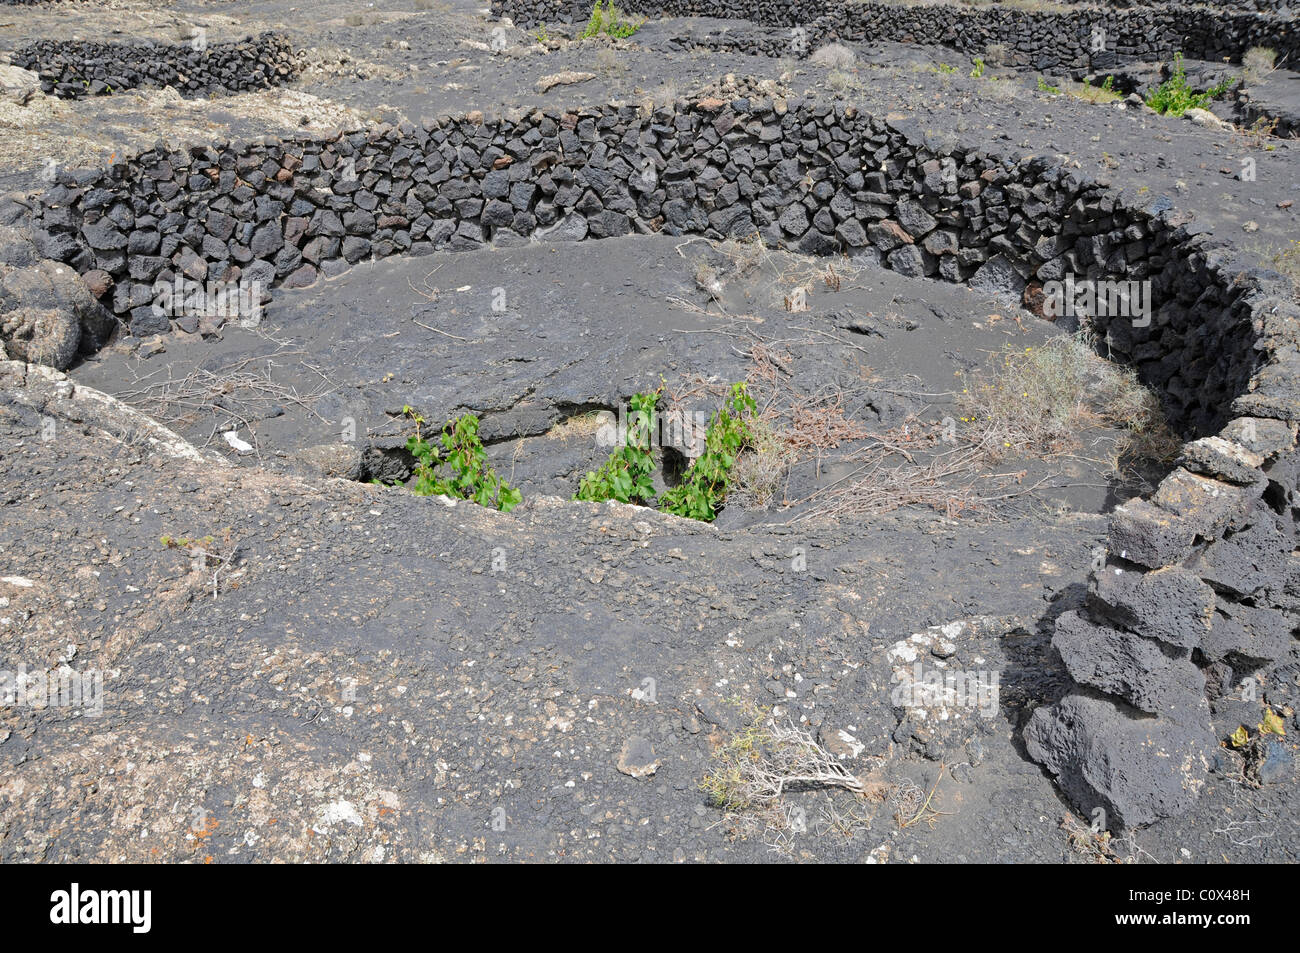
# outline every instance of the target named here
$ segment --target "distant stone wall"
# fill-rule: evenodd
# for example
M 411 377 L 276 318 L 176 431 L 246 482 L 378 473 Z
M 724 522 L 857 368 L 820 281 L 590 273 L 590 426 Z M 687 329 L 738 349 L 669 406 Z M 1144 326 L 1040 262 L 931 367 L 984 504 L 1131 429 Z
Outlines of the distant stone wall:
M 1196 0 L 1199 5 L 1223 9 L 1235 12 L 1252 11 L 1268 13 L 1276 13 L 1297 9 L 1296 0 Z M 1147 7 L 1160 5 L 1152 0 L 1053 0 L 1057 3 L 1073 4 L 1091 6 L 1108 6 L 1120 8 Z M 995 4 L 1002 0 L 994 0 Z
M 1292 17 L 1187 5 L 1122 8 L 1082 8 L 1061 12 L 1040 12 L 994 6 L 968 7 L 954 4 L 900 5 L 879 2 L 833 3 L 828 0 L 629 0 L 618 7 L 628 13 L 652 17 L 708 17 L 744 19 L 763 26 L 790 28 L 791 52 L 832 41 L 894 41 L 947 46 L 972 55 L 981 55 L 994 45 L 1005 47 L 1012 64 L 1036 68 L 1104 68 L 1124 59 L 1166 59 L 1179 51 L 1192 58 L 1215 61 L 1227 58 L 1236 61 L 1252 46 L 1268 46 L 1295 63 L 1300 57 L 1300 31 Z M 586 21 L 592 5 L 584 0 L 492 0 L 491 11 L 524 27 Z
M 40 40 L 11 53 L 11 63 L 39 74 L 43 91 L 65 99 L 101 95 L 132 88 L 172 86 L 185 96 L 203 96 L 215 92 L 241 92 L 289 83 L 297 74 L 296 60 L 288 39 L 279 34 L 265 33 L 238 42 L 212 43 L 198 50 L 191 44 L 172 45 L 155 43 L 119 44 L 78 41 Z
M 1150 281 L 1150 322 L 1116 318 L 1095 322 L 1106 348 L 1163 395 L 1173 420 L 1192 436 L 1179 465 L 1152 496 L 1117 508 L 1084 611 L 1060 616 L 1054 641 L 1076 685 L 1065 697 L 1034 712 L 1024 735 L 1030 754 L 1049 768 L 1081 812 L 1102 808 L 1114 831 L 1186 810 L 1197 797 L 1216 743 L 1207 701 L 1294 651 L 1293 627 L 1300 616 L 1300 561 L 1293 555 L 1300 459 L 1294 445 L 1300 414 L 1300 315 L 1281 276 L 1249 271 L 1166 201 L 1110 189 L 1041 157 L 1019 162 L 977 150 L 934 151 L 896 127 L 843 104 L 711 99 L 648 112 L 629 105 L 488 120 L 478 114 L 337 135 L 152 150 L 104 171 L 64 172 L 40 200 L 40 253 L 76 268 L 137 335 L 169 330 L 171 319 L 153 306 L 159 289 L 178 282 L 262 281 L 268 286 L 301 287 L 373 258 L 518 244 L 532 237 L 581 241 L 644 231 L 723 238 L 759 234 L 769 243 L 817 254 L 844 253 L 912 276 L 931 276 L 1033 299 L 1040 283 L 1064 279 Z

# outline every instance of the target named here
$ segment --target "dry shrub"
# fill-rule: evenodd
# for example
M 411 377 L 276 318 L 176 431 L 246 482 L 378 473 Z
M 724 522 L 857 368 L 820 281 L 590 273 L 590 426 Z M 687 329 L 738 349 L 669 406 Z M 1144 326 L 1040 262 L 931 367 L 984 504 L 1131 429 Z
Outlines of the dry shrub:
M 1288 248 L 1272 256 L 1271 261 L 1273 267 L 1292 281 L 1295 292 L 1294 298 L 1300 303 L 1300 240 L 1291 240 Z
M 766 509 L 776 497 L 786 470 L 795 458 L 795 454 L 784 440 L 779 437 L 769 423 L 756 417 L 747 421 L 751 435 L 752 450 L 738 456 L 732 472 L 732 485 L 729 491 L 728 502 L 746 509 Z
M 865 758 L 868 772 L 860 777 L 853 774 L 806 730 L 789 723 L 783 726 L 760 716 L 714 751 L 715 770 L 700 783 L 712 805 L 724 811 L 719 823 L 725 825 L 732 839 L 760 835 L 773 850 L 788 854 L 795 846 L 797 836 L 811 831 L 820 837 L 830 833 L 848 840 L 872 826 L 868 803 L 887 798 L 890 786 L 878 777 L 886 761 L 880 757 Z M 802 810 L 787 802 L 786 793 L 812 790 L 834 792 L 834 797 L 823 806 L 820 818 L 808 825 Z
M 730 276 L 734 278 L 744 277 L 757 268 L 768 258 L 769 252 L 761 237 L 756 233 L 748 237 L 740 239 L 727 239 L 714 246 L 716 251 L 731 262 Z
M 693 278 L 697 287 L 715 301 L 721 300 L 724 288 L 723 283 L 716 269 L 710 263 L 701 259 L 694 264 L 693 271 Z
M 843 94 L 857 87 L 858 83 L 854 76 L 847 72 L 837 69 L 831 71 L 827 76 L 827 86 L 834 92 L 838 94 Z
M 1123 97 L 1112 89 L 1107 89 L 1102 84 L 1094 85 L 1087 83 L 1070 82 L 1064 85 L 1064 92 L 1070 97 L 1094 104 L 1106 104 L 1120 101 Z
M 997 102 L 1008 102 L 1023 98 L 1027 95 L 1027 91 L 1015 82 L 1007 79 L 1000 79 L 995 76 L 988 76 L 985 82 L 969 87 L 975 95 Z
M 701 785 L 713 805 L 728 811 L 744 811 L 770 804 L 788 791 L 815 788 L 841 788 L 860 795 L 865 792 L 863 782 L 813 739 L 809 732 L 792 724 L 782 725 L 756 719 L 715 752 L 716 770 L 705 778 Z
M 1011 58 L 1009 49 L 1005 44 L 999 43 L 995 43 L 988 46 L 985 51 L 983 58 L 987 64 L 994 66 L 1006 66 L 1011 65 Z
M 855 473 L 852 478 L 813 493 L 809 500 L 813 505 L 793 522 L 831 518 L 840 519 L 852 516 L 877 516 L 910 506 L 926 507 L 952 519 L 965 515 L 989 517 L 1000 504 L 1023 491 L 1018 489 L 1023 473 L 985 475 L 982 470 L 985 459 L 979 451 L 968 447 L 944 453 L 926 464 L 909 458 L 905 463 L 888 465 L 884 455 L 877 456 Z
M 869 437 L 871 433 L 864 425 L 850 419 L 844 413 L 842 397 L 837 393 L 828 396 L 803 398 L 792 405 L 789 412 L 790 422 L 784 432 L 784 439 L 790 449 L 796 451 L 837 449 L 841 444 Z
M 593 68 L 600 74 L 608 77 L 614 74 L 623 72 L 627 68 L 620 58 L 618 52 L 614 48 L 607 46 L 597 52 L 593 60 Z
M 852 67 L 856 61 L 856 55 L 852 50 L 842 44 L 832 43 L 821 47 L 810 55 L 810 62 L 816 65 L 829 67 L 842 70 Z
M 593 410 L 568 417 L 552 426 L 544 435 L 549 438 L 564 441 L 576 438 L 586 438 L 595 437 L 602 427 L 606 425 L 608 411 L 604 412 Z
M 1253 84 L 1259 82 L 1275 70 L 1276 52 L 1272 49 L 1264 47 L 1252 47 L 1246 51 L 1242 58 L 1243 71 L 1246 81 Z
M 1004 350 L 992 376 L 978 372 L 967 377 L 959 402 L 972 443 L 994 462 L 1010 455 L 1053 455 L 1078 448 L 1080 433 L 1101 424 L 1122 429 L 1126 438 L 1116 452 L 1117 457 L 1131 451 L 1157 460 L 1175 454 L 1179 442 L 1170 432 L 1155 396 L 1138 382 L 1134 371 L 1109 362 L 1097 355 L 1084 335 L 1057 338 L 1042 346 Z

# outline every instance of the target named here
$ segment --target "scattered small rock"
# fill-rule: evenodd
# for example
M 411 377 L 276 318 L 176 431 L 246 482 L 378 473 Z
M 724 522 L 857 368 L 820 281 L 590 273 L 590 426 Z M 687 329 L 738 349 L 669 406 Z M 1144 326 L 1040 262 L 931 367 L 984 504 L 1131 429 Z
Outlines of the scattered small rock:
M 621 749 L 616 765 L 620 772 L 636 779 L 644 779 L 654 775 L 661 763 L 655 758 L 652 743 L 645 736 L 636 735 L 626 740 Z
M 596 78 L 594 73 L 565 70 L 561 72 L 544 76 L 537 81 L 534 88 L 538 93 L 543 93 L 554 87 L 564 85 L 572 85 L 588 81 Z

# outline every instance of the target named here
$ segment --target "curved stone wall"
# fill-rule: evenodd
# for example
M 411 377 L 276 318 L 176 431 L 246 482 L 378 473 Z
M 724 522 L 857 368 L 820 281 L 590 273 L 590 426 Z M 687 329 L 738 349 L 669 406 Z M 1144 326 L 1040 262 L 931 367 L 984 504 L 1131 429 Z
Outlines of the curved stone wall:
M 572 240 L 656 231 L 717 237 L 761 234 L 768 242 L 815 253 L 843 252 L 872 259 L 891 269 L 1020 294 L 1029 284 L 1065 278 L 1151 281 L 1150 323 L 1114 318 L 1098 327 L 1114 357 L 1132 364 L 1165 398 L 1172 417 L 1192 437 L 1180 465 L 1152 497 L 1119 507 L 1111 522 L 1109 554 L 1098 562 L 1087 610 L 1061 616 L 1054 639 L 1077 688 L 1059 702 L 1035 712 L 1026 730 L 1026 745 L 1085 814 L 1101 806 L 1114 830 L 1184 810 L 1196 798 L 1215 744 L 1206 698 L 1289 651 L 1300 600 L 1300 566 L 1291 554 L 1300 408 L 1300 314 L 1280 276 L 1248 272 L 1167 202 L 1118 193 L 1042 159 L 1019 162 L 971 149 L 940 153 L 850 106 L 801 101 L 706 100 L 648 112 L 629 106 L 491 119 L 475 114 L 316 139 L 274 139 L 148 152 L 103 171 L 67 173 L 41 198 L 41 252 L 82 272 L 108 305 L 139 334 L 167 329 L 170 320 L 152 307 L 158 282 L 261 280 L 268 286 L 302 286 L 369 258 L 518 243 L 533 235 Z
M 172 86 L 185 96 L 195 97 L 217 92 L 240 92 L 288 83 L 297 75 L 296 60 L 288 39 L 279 34 L 265 33 L 236 42 L 204 44 L 200 49 L 191 44 L 173 45 L 155 43 L 119 44 L 72 41 L 41 40 L 15 51 L 10 57 L 13 64 L 38 73 L 44 92 L 66 99 L 108 94 L 130 88 Z
M 1244 11 L 1256 11 L 1266 13 L 1287 13 L 1296 7 L 1295 0 L 1199 0 L 1199 5 L 1237 12 Z M 1154 5 L 1150 0 L 1056 0 L 1056 2 L 1091 6 L 1110 6 L 1119 8 L 1148 7 Z M 995 4 L 1002 0 L 992 0 Z
M 827 0 L 742 0 L 738 4 L 716 0 L 627 0 L 619 9 L 649 17 L 707 17 L 744 19 L 760 25 L 802 30 L 800 37 L 791 36 L 792 49 L 834 41 L 896 41 L 947 46 L 972 55 L 981 55 L 996 43 L 1006 48 L 1011 64 L 1043 69 L 1063 67 L 1104 68 L 1124 59 L 1166 59 L 1179 52 L 1196 59 L 1216 61 L 1226 58 L 1236 61 L 1252 46 L 1268 46 L 1293 63 L 1300 58 L 1300 32 L 1291 16 L 1220 10 L 1200 5 L 1167 5 L 1127 8 L 1083 8 L 1061 12 L 1041 12 L 995 6 L 967 7 L 951 4 L 832 3 Z M 518 26 L 531 27 L 556 22 L 577 23 L 586 21 L 592 5 L 584 0 L 491 0 L 494 16 L 509 16 Z

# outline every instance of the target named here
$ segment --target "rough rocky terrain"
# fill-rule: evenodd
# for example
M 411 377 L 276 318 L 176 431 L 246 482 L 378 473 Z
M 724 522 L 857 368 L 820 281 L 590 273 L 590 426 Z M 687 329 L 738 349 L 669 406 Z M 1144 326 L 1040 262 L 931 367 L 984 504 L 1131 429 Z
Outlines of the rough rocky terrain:
M 785 24 L 692 18 L 652 19 L 626 40 L 579 40 L 557 16 L 520 28 L 466 3 L 118 2 L 103 8 L 71 3 L 0 6 L 0 51 L 50 40 L 231 44 L 271 32 L 292 48 L 296 67 L 271 89 L 208 92 L 109 83 L 69 99 L 31 72 L 0 65 L 0 314 L 0 669 L 38 680 L 103 673 L 93 704 L 0 706 L 0 860 L 29 861 L 692 861 L 1286 863 L 1300 856 L 1295 740 L 1300 731 L 1299 588 L 1292 550 L 1300 362 L 1294 275 L 1300 155 L 1296 140 L 1245 129 L 1260 114 L 1294 130 L 1297 74 L 1278 68 L 1196 120 L 1161 116 L 1127 96 L 1163 82 L 1169 63 L 1140 56 L 1098 69 L 1008 62 L 971 77 L 970 52 L 900 37 L 843 38 L 847 56 L 787 56 L 774 44 Z M 944 432 L 966 412 L 961 390 L 1017 353 L 1066 341 L 1078 322 L 1047 320 L 1031 291 L 1054 268 L 1150 278 L 1159 298 L 1151 334 L 1102 324 L 1099 349 L 1134 366 L 1185 441 L 1181 454 L 1117 465 L 1123 422 L 1095 419 L 1062 454 L 1015 446 L 933 485 L 921 468 L 945 458 Z M 619 503 L 573 502 L 579 480 L 607 456 L 598 418 L 655 386 L 683 408 L 708 413 L 743 379 L 791 446 L 769 500 L 732 502 L 710 524 Z M 411 475 L 409 406 L 433 422 L 476 413 L 490 461 L 525 498 L 508 514 L 388 485 Z M 710 796 L 736 758 L 789 727 L 833 776 L 743 809 Z M 258 321 L 151 317 L 131 287 L 176 274 L 195 279 L 245 273 L 268 279 Z M 665 164 L 640 194 L 614 143 L 630 129 L 653 133 Z M 911 692 L 918 673 L 940 671 L 996 690 L 975 699 Z M 841 490 L 882 464 L 912 476 L 869 506 Z M 1115 102 L 1091 102 L 1041 87 L 1110 75 L 1121 81 Z M 1242 73 L 1241 63 L 1187 63 L 1197 89 Z M 579 177 L 531 187 L 565 162 L 534 163 L 553 137 Z M 690 458 L 660 451 L 660 486 Z M 875 171 L 834 162 L 878 147 Z M 334 155 L 358 157 L 356 179 L 333 175 Z M 400 211 L 409 187 L 436 222 Z M 741 219 L 765 242 L 725 240 Z M 698 163 L 692 145 L 720 140 Z

